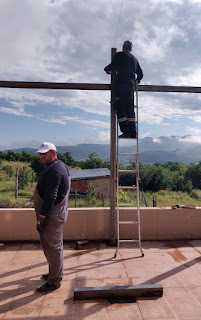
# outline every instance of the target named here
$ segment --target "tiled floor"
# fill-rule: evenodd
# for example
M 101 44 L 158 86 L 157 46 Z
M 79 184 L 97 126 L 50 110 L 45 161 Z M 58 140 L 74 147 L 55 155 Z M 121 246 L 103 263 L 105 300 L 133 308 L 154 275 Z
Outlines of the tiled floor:
M 48 271 L 45 258 L 38 244 L 32 244 L 0 245 L 0 319 L 55 320 L 67 319 L 72 320 L 88 319 L 105 320 L 116 320 L 120 319 L 131 320 L 182 320 L 201 320 L 201 240 L 188 241 L 143 242 L 145 256 L 141 258 L 139 249 L 132 244 L 126 244 L 121 247 L 117 258 L 113 259 L 115 248 L 109 247 L 104 243 L 92 243 L 83 250 L 75 250 L 75 244 L 64 244 L 64 278 L 61 288 L 49 294 L 35 293 L 35 287 L 43 283 L 39 276 Z M 104 300 L 74 301 L 73 295 L 75 287 L 80 287 L 149 284 L 160 283 L 164 288 L 164 294 L 162 298 L 155 299 L 145 298 L 137 299 L 137 303 L 130 303 L 112 304 Z

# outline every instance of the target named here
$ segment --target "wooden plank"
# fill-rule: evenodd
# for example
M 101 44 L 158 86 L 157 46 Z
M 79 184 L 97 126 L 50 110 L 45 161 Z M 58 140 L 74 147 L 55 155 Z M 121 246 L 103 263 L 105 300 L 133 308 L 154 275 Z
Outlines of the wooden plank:
M 102 299 L 107 299 L 113 297 L 129 298 L 150 297 L 162 297 L 163 293 L 163 289 L 162 285 L 158 284 L 153 285 L 153 284 L 149 285 L 145 285 L 127 286 L 118 286 L 96 287 L 85 287 L 75 288 L 74 291 L 74 299 L 77 300 Z
M 81 90 L 111 90 L 111 84 L 107 84 L 87 83 L 72 83 L 38 82 L 15 81 L 0 81 L 0 87 L 15 88 L 41 89 L 58 89 Z M 178 92 L 195 93 L 201 93 L 201 87 L 179 86 L 172 86 L 150 85 L 138 85 L 138 91 L 151 92 L 175 92 L 180 93 Z

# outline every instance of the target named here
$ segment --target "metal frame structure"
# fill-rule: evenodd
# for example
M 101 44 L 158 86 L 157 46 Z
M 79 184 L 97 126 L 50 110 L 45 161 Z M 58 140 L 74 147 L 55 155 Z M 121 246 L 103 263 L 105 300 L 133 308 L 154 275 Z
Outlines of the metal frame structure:
M 110 245 L 116 246 L 116 223 L 117 219 L 116 214 L 115 192 L 116 176 L 115 171 L 116 173 L 116 116 L 114 104 L 113 89 L 113 78 L 110 84 L 81 83 L 66 83 L 44 82 L 36 82 L 14 81 L 0 81 L 0 88 L 13 88 L 36 89 L 46 89 L 83 90 L 92 90 L 111 91 L 111 124 L 110 147 L 110 163 L 111 167 L 110 182 Z M 181 86 L 172 86 L 150 85 L 138 85 L 138 91 L 147 92 L 157 92 L 190 93 L 201 93 L 201 87 Z M 111 58 L 116 52 L 116 48 L 111 48 Z

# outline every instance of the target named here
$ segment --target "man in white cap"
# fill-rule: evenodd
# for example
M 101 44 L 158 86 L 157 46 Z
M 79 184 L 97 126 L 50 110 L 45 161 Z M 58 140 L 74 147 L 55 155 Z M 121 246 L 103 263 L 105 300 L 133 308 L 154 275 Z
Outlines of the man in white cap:
M 44 142 L 37 151 L 39 154 L 41 163 L 46 167 L 39 179 L 34 194 L 34 203 L 37 219 L 37 229 L 40 235 L 41 245 L 49 265 L 49 273 L 42 275 L 42 279 L 47 280 L 43 285 L 36 288 L 36 292 L 50 292 L 59 288 L 63 277 L 63 226 L 67 218 L 68 210 L 67 202 L 70 189 L 70 175 L 67 166 L 61 161 L 57 159 L 57 151 L 55 145 L 50 142 Z

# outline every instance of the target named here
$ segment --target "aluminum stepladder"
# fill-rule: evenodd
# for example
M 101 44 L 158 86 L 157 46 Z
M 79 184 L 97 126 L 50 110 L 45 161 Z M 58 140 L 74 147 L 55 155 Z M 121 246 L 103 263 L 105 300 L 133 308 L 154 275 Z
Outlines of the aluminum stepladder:
M 138 242 L 141 253 L 143 258 L 144 255 L 141 244 L 141 232 L 140 219 L 139 196 L 139 155 L 138 124 L 138 87 L 136 84 L 135 93 L 135 103 L 134 110 L 135 108 L 136 131 L 137 133 L 136 138 L 118 138 L 118 120 L 117 123 L 117 155 L 116 160 L 117 158 L 116 165 L 116 198 L 117 224 L 117 246 L 114 258 L 116 257 L 119 250 L 120 242 Z M 126 240 L 120 238 L 120 225 L 137 225 L 138 239 Z M 120 221 L 120 216 L 119 212 L 121 207 L 133 207 L 137 208 L 137 219 L 135 220 L 124 221 Z M 136 170 L 119 170 L 119 158 L 122 156 L 133 156 L 136 161 Z M 136 141 L 135 153 L 119 153 L 119 140 L 125 140 L 128 139 Z M 119 186 L 119 173 L 136 173 L 136 180 L 135 185 L 131 186 Z M 119 203 L 119 190 L 128 190 L 133 191 L 133 196 L 136 200 L 136 203 Z

